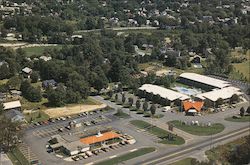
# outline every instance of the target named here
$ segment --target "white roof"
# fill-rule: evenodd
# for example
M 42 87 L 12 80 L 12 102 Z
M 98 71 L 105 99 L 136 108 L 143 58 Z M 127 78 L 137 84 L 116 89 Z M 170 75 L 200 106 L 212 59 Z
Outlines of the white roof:
M 185 78 L 190 80 L 198 82 L 212 86 L 219 88 L 223 88 L 231 85 L 230 84 L 229 82 L 217 79 L 202 75 L 194 73 L 182 73 L 179 77 Z
M 32 72 L 32 69 L 27 67 L 26 67 L 22 69 L 23 72 L 28 74 Z
M 20 101 L 13 101 L 11 102 L 3 103 L 4 110 L 13 109 L 13 108 L 17 108 L 21 107 L 21 105 Z
M 155 95 L 159 94 L 162 98 L 165 98 L 171 101 L 173 101 L 177 99 L 184 100 L 191 98 L 188 96 L 174 91 L 157 85 L 147 84 L 145 84 L 143 85 L 138 89 L 140 90 L 144 90 L 149 93 L 153 93 Z
M 224 99 L 228 99 L 232 97 L 234 94 L 241 95 L 242 93 L 239 88 L 237 88 L 230 86 L 231 87 L 227 87 L 222 89 L 217 89 L 209 92 L 203 93 L 196 95 L 196 97 L 202 99 L 202 100 L 206 98 L 212 101 L 216 101 L 220 98 Z

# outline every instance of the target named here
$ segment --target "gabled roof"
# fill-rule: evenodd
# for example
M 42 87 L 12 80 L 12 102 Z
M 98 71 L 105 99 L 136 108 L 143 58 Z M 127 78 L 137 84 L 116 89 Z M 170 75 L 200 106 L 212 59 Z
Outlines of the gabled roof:
M 106 132 L 101 134 L 102 135 L 96 135 L 80 139 L 81 142 L 85 144 L 92 144 L 105 141 L 108 140 L 120 137 L 121 135 L 111 131 L 110 132 Z
M 230 86 L 230 83 L 226 81 L 221 80 L 206 76 L 194 73 L 183 73 L 178 77 L 180 77 L 190 80 L 201 83 L 212 86 L 213 87 L 222 88 L 226 88 L 224 87 Z
M 153 93 L 155 95 L 159 95 L 163 98 L 165 98 L 171 101 L 173 101 L 177 99 L 184 100 L 189 99 L 190 97 L 181 93 L 165 88 L 157 85 L 147 84 L 142 85 L 139 89 L 140 90 L 144 90 L 149 93 Z
M 204 103 L 203 101 L 185 101 L 181 102 L 183 103 L 184 110 L 187 111 L 191 109 L 195 109 L 196 111 L 200 112 L 202 107 L 203 107 Z

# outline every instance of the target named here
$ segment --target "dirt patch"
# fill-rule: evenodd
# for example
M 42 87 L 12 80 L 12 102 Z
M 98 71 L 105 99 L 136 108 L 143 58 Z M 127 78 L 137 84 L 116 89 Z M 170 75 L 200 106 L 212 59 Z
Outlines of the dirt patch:
M 85 112 L 92 111 L 105 108 L 106 107 L 108 106 L 105 104 L 101 104 L 99 105 L 78 105 L 66 107 L 55 108 L 51 108 L 44 111 L 47 114 L 51 117 L 54 118 L 63 116 L 67 116 L 81 113 Z

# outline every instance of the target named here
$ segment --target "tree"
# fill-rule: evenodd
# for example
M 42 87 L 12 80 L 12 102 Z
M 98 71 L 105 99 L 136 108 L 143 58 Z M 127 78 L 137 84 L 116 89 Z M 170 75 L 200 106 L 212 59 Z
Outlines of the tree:
M 240 112 L 240 116 L 244 116 L 245 112 L 245 111 L 244 107 L 241 107 Z
M 0 115 L 3 113 L 4 109 L 2 102 L 0 102 Z
M 126 101 L 126 97 L 124 93 L 122 95 L 122 103 L 124 104 Z
M 223 100 L 224 99 L 220 98 L 216 101 L 216 107 L 218 107 L 223 104 Z
M 248 114 L 249 116 L 250 114 L 250 107 L 249 105 L 246 111 Z
M 41 92 L 40 88 L 35 88 L 31 86 L 30 89 L 29 87 L 26 95 L 25 98 L 30 101 L 33 102 L 40 102 L 42 98 Z
M 150 109 L 152 116 L 154 116 L 156 112 L 156 108 L 155 104 L 152 104 L 150 108 Z
M 131 96 L 128 100 L 128 101 L 131 107 L 133 105 L 134 101 L 134 100 Z
M 148 103 L 145 101 L 143 104 L 143 110 L 146 112 L 148 109 Z
M 136 102 L 136 108 L 139 109 L 140 109 L 141 105 L 139 98 Z
M 7 84 L 9 88 L 10 89 L 14 89 L 19 90 L 21 85 L 21 80 L 19 76 L 15 76 L 11 77 L 8 81 Z
M 32 83 L 36 83 L 38 81 L 39 77 L 39 76 L 38 72 L 34 71 L 33 73 L 32 71 L 31 77 L 30 75 L 31 81 Z
M 60 84 L 56 89 L 49 89 L 47 92 L 49 104 L 52 106 L 63 106 L 65 104 L 66 96 L 66 91 L 63 85 Z
M 118 101 L 118 94 L 116 92 L 115 96 L 115 100 Z
M 230 102 L 233 103 L 240 101 L 239 100 L 239 96 L 237 94 L 233 94 L 231 98 L 230 97 Z
M 19 123 L 15 122 L 11 122 L 11 120 L 4 117 L 0 116 L 0 147 L 8 151 L 11 147 L 14 147 L 17 143 L 18 137 L 19 139 L 21 135 L 21 131 L 18 131 L 17 128 L 19 125 Z

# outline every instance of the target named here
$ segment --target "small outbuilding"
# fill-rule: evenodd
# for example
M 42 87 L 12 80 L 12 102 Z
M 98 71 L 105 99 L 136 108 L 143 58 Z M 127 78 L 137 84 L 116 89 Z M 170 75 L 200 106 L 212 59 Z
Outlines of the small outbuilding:
M 32 69 L 28 67 L 26 67 L 22 69 L 22 72 L 25 78 L 30 78 L 30 76 L 32 73 Z

